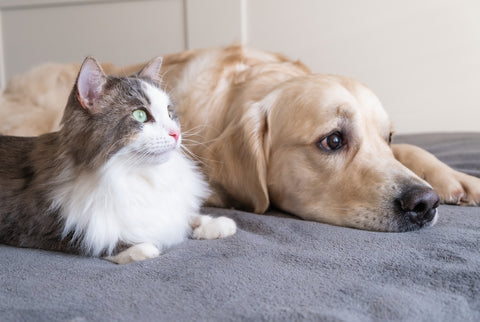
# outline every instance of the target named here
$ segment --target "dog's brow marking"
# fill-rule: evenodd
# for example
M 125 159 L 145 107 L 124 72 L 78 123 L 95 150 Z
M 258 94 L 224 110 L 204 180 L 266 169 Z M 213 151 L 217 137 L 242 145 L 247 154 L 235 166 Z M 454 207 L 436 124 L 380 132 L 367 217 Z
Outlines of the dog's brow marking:
M 350 110 L 346 109 L 345 105 L 339 105 L 336 109 L 335 113 L 335 117 L 349 120 L 353 118 L 353 114 Z

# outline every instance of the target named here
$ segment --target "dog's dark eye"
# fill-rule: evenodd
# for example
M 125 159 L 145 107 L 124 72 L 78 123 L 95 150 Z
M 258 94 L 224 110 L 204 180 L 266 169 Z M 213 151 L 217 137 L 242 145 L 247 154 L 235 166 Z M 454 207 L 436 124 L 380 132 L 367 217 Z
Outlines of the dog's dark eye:
M 334 151 L 339 149 L 344 145 L 344 141 L 343 134 L 338 131 L 331 134 L 320 140 L 317 144 L 317 146 L 326 151 Z

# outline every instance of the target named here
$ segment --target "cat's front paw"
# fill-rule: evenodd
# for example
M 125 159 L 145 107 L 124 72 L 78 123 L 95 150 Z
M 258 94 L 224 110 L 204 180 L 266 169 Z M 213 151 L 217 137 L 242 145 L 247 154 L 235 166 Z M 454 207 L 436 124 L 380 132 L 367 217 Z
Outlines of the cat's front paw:
M 105 259 L 118 264 L 126 264 L 147 259 L 151 259 L 159 256 L 160 252 L 158 248 L 154 245 L 150 243 L 141 243 L 143 244 L 138 244 L 131 247 L 121 252 L 114 256 L 105 257 Z
M 221 238 L 228 237 L 236 233 L 236 224 L 231 218 L 223 217 L 213 218 L 209 216 L 202 215 L 196 217 L 192 220 L 191 225 L 193 230 L 192 237 L 196 239 L 216 239 Z

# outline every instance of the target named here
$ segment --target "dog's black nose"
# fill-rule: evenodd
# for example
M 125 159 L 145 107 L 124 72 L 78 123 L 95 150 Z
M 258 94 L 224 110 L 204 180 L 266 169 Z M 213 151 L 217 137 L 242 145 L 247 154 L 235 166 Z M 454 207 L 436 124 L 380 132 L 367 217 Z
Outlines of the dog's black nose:
M 437 208 L 440 202 L 439 197 L 432 189 L 425 187 L 412 187 L 403 193 L 398 200 L 401 208 L 408 217 L 411 222 L 421 226 L 433 220 L 435 216 Z

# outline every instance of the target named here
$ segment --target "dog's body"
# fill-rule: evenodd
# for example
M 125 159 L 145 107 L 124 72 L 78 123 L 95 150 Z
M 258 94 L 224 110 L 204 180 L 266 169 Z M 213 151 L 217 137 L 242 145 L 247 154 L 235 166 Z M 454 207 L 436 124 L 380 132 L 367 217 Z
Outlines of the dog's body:
M 359 228 L 383 231 L 403 231 L 431 225 L 436 221 L 437 196 L 423 179 L 431 184 L 443 203 L 478 205 L 480 201 L 480 179 L 454 171 L 423 150 L 409 145 L 390 145 L 392 131 L 390 122 L 378 99 L 368 88 L 356 81 L 345 77 L 313 74 L 301 63 L 292 61 L 280 55 L 237 46 L 218 49 L 191 51 L 165 56 L 162 72 L 166 89 L 173 98 L 186 138 L 185 143 L 201 164 L 214 191 L 208 204 L 223 207 L 235 207 L 262 213 L 272 205 L 306 219 Z M 24 76 L 18 77 L 11 82 L 1 98 L 0 105 L 0 132 L 18 135 L 34 135 L 56 129 L 65 98 L 79 66 L 71 64 L 41 67 Z M 105 72 L 115 74 L 130 74 L 140 69 L 142 65 L 120 68 L 110 65 L 104 65 Z

